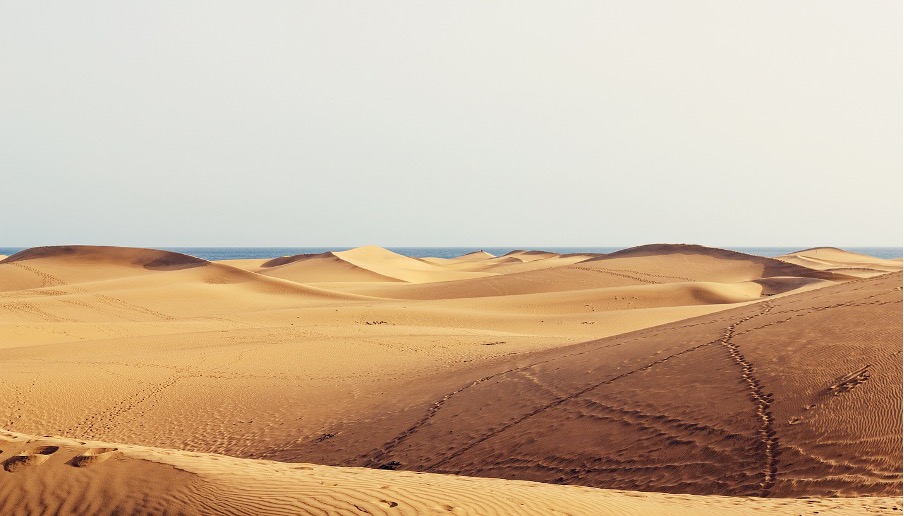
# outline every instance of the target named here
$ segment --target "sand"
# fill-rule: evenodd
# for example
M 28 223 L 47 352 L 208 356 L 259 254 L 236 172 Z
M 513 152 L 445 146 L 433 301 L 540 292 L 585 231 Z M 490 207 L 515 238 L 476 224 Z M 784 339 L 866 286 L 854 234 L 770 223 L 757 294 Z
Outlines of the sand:
M 813 248 L 777 257 L 779 260 L 803 266 L 817 270 L 830 271 L 861 277 L 873 277 L 888 272 L 900 271 L 902 266 L 902 259 L 883 259 L 851 252 L 836 248 L 828 248 Z
M 885 497 L 817 499 L 775 499 L 645 493 L 554 485 L 531 482 L 356 468 L 343 468 L 301 463 L 292 464 L 120 444 L 6 433 L 0 439 L 3 450 L 0 454 L 0 513 L 7 514 L 343 514 L 427 514 L 518 515 L 522 514 L 665 515 L 690 516 L 706 513 L 733 515 L 754 514 L 899 514 L 900 499 Z
M 482 251 L 454 259 L 413 259 L 374 246 L 318 255 L 212 262 L 160 250 L 78 246 L 31 249 L 0 261 L 0 395 L 0 426 L 10 432 L 0 460 L 25 464 L 15 472 L 4 471 L 4 513 L 15 507 L 76 514 L 104 499 L 121 500 L 121 511 L 205 513 L 343 510 L 438 512 L 448 505 L 460 513 L 548 512 L 551 503 L 565 512 L 592 514 L 737 512 L 800 513 L 819 503 L 820 514 L 892 507 L 901 496 L 901 263 L 820 248 L 773 259 L 696 246 L 656 245 L 605 255 L 566 255 L 521 250 L 498 258 Z M 87 449 L 109 449 L 77 460 L 92 467 L 66 465 Z M 393 492 L 395 507 L 382 506 L 384 485 Z M 38 445 L 61 447 L 49 455 L 26 451 Z M 260 497 L 243 495 L 260 485 Z

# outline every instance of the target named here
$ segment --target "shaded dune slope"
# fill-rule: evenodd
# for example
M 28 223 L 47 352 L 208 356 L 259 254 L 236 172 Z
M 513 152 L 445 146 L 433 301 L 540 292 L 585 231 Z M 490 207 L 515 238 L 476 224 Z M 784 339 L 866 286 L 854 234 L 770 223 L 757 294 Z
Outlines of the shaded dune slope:
M 432 393 L 432 402 L 400 412 L 383 414 L 368 424 L 337 426 L 329 440 L 299 444 L 273 453 L 273 458 L 462 474 L 646 491 L 745 496 L 901 496 L 901 324 L 901 273 L 855 281 L 619 336 L 515 358 L 455 373 L 459 386 L 455 391 Z M 419 384 L 410 399 L 424 399 L 431 385 Z

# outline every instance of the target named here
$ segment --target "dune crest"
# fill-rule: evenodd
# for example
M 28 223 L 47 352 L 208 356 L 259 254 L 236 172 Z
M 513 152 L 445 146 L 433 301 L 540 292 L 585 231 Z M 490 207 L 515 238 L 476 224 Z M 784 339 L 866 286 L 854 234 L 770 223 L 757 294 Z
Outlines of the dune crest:
M 556 512 L 575 514 L 638 514 L 692 516 L 704 512 L 730 515 L 754 512 L 794 515 L 805 511 L 836 515 L 859 514 L 866 510 L 873 514 L 895 514 L 901 500 L 894 498 L 862 498 L 814 500 L 708 497 L 593 489 L 518 481 L 354 468 L 343 468 L 300 463 L 290 464 L 129 445 L 26 435 L 4 432 L 0 460 L 4 465 L 17 464 L 16 457 L 43 457 L 21 466 L 0 471 L 0 512 L 7 514 L 227 514 L 287 514 L 314 513 L 345 514 L 468 514 L 541 515 Z
M 902 261 L 898 259 L 894 260 L 878 258 L 830 247 L 822 247 L 803 250 L 777 257 L 778 260 L 816 270 L 834 272 L 860 277 L 872 277 L 890 272 L 902 271 Z
M 55 258 L 65 259 L 68 263 L 90 263 L 110 265 L 132 265 L 139 266 L 152 270 L 174 270 L 208 265 L 210 261 L 175 252 L 151 249 L 104 246 L 78 246 L 51 246 L 30 248 L 3 259 L 0 263 L 12 263 L 38 259 Z

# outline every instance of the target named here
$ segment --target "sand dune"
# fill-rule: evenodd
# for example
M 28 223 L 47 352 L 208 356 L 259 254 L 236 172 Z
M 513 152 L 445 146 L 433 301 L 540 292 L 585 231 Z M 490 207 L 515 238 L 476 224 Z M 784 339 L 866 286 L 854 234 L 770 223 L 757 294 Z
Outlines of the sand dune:
M 361 282 L 393 282 L 426 283 L 485 277 L 489 274 L 467 270 L 457 270 L 455 264 L 466 264 L 472 261 L 480 261 L 493 256 L 486 253 L 473 253 L 451 260 L 431 259 L 425 260 L 407 257 L 375 246 L 366 246 L 338 252 L 328 252 L 319 254 L 287 256 L 259 262 L 243 260 L 236 264 L 244 269 L 270 276 L 283 278 L 302 283 Z
M 836 515 L 859 514 L 898 514 L 900 498 L 794 499 L 730 498 L 605 490 L 527 482 L 354 468 L 340 468 L 310 464 L 290 464 L 136 446 L 7 433 L 0 440 L 2 444 L 0 479 L 0 511 L 4 514 L 338 514 L 403 514 L 541 515 L 553 513 L 607 515 L 695 515 L 703 513 L 736 514 L 789 514 L 814 513 Z
M 797 503 L 754 505 L 744 496 L 900 496 L 901 484 L 901 272 L 858 281 L 854 275 L 704 247 L 659 245 L 596 256 L 519 251 L 500 257 L 478 252 L 452 259 L 414 259 L 372 247 L 325 254 L 213 263 L 177 253 L 141 249 L 74 246 L 29 249 L 0 261 L 0 397 L 0 426 L 28 435 L 61 435 L 93 444 L 55 438 L 26 445 L 0 443 L 0 461 L 12 460 L 16 483 L 0 483 L 4 506 L 77 512 L 102 498 L 122 500 L 122 510 L 202 507 L 209 511 L 331 507 L 430 512 L 446 503 L 464 513 L 545 511 L 547 498 L 577 513 L 656 513 L 660 503 L 699 514 L 701 504 L 723 512 L 801 508 Z M 294 462 L 391 468 L 504 479 L 472 479 L 319 466 L 297 471 Z M 375 498 L 389 479 L 409 492 L 389 509 Z M 325 489 L 312 498 L 313 482 L 348 484 L 350 477 L 362 479 L 347 490 Z M 250 501 L 241 493 L 269 482 L 259 498 Z M 651 494 L 603 492 L 590 487 L 641 490 Z M 734 496 L 727 501 L 661 493 Z M 253 505 L 269 495 L 289 505 Z M 28 452 L 38 446 L 59 446 L 59 453 Z M 511 480 L 574 484 L 588 487 L 536 485 Z M 52 495 L 38 489 L 49 483 L 62 486 Z M 127 472 L 150 479 L 145 487 Z M 838 501 L 837 510 L 856 510 Z
M 453 267 L 474 262 L 484 262 L 484 261 L 496 258 L 496 256 L 481 250 L 479 250 L 452 258 L 441 258 L 429 257 L 419 259 L 425 262 L 437 265 L 449 267 Z
M 819 271 L 777 260 L 699 246 L 659 245 L 639 247 L 606 255 L 591 257 L 583 255 L 555 255 L 551 253 L 523 254 L 513 255 L 518 257 L 527 256 L 533 259 L 515 265 L 507 264 L 510 268 L 492 267 L 485 270 L 496 272 L 496 276 L 438 284 L 409 285 L 375 284 L 345 285 L 335 287 L 347 292 L 379 297 L 402 299 L 440 299 L 515 295 L 564 291 L 685 282 L 714 282 L 732 284 L 761 280 L 765 278 L 803 278 L 807 280 L 844 281 L 854 277 L 825 271 Z M 791 282 L 772 282 L 771 293 L 777 293 L 781 285 L 796 289 Z M 531 267 L 526 270 L 517 266 Z
M 634 276 L 639 280 L 655 282 L 682 279 L 686 281 L 723 281 L 728 282 L 749 281 L 761 278 L 778 277 L 801 277 L 831 280 L 842 280 L 851 278 L 829 272 L 819 271 L 775 259 L 756 256 L 728 250 L 717 249 L 694 245 L 672 244 L 655 244 L 626 249 L 586 260 L 581 265 L 599 270 L 617 272 Z
M 835 248 L 813 248 L 777 257 L 777 259 L 816 270 L 836 272 L 859 277 L 872 277 L 890 272 L 902 271 L 902 259 L 891 260 L 878 258 L 851 252 Z
M 365 281 L 366 282 L 403 281 L 394 277 L 383 275 L 345 260 L 335 253 L 329 252 L 323 254 L 311 255 L 302 255 L 271 260 L 263 263 L 257 271 L 264 275 L 282 278 L 302 283 Z
M 436 282 L 486 277 L 488 274 L 481 273 L 452 271 L 434 265 L 421 260 L 400 255 L 376 246 L 366 246 L 344 251 L 333 253 L 338 257 L 347 262 L 378 274 L 413 283 Z
M 27 249 L 0 261 L 0 291 L 6 291 L 53 286 L 69 283 L 81 283 L 112 278 L 132 276 L 160 271 L 167 271 L 206 266 L 210 263 L 204 260 L 178 253 L 148 249 L 92 246 L 53 246 Z
M 324 443 L 311 443 L 277 453 L 273 457 L 316 456 L 320 462 L 377 466 L 395 462 L 406 469 L 651 491 L 748 496 L 814 496 L 895 495 L 901 492 L 901 273 L 834 286 L 604 340 L 512 358 L 465 375 L 456 372 L 459 388 L 434 394 L 418 411 L 413 407 L 380 419 L 381 436 L 352 425 L 334 426 L 335 437 Z

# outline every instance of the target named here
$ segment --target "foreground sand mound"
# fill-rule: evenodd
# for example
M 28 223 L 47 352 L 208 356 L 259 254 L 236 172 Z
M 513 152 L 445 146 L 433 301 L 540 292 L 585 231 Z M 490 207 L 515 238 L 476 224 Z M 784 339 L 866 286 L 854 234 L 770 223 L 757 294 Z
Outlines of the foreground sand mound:
M 676 495 L 615 491 L 504 480 L 273 462 L 135 446 L 7 433 L 1 438 L 0 511 L 4 514 L 187 514 L 445 514 L 516 515 L 525 514 L 648 515 L 749 514 L 861 514 L 896 514 L 900 500 L 891 498 L 827 499 L 823 500 L 736 498 Z
M 861 277 L 871 277 L 890 272 L 902 271 L 902 259 L 890 260 L 851 252 L 836 248 L 829 248 L 823 247 L 803 250 L 777 257 L 778 260 L 816 270 L 836 272 Z
M 648 491 L 745 496 L 900 496 L 902 487 L 901 364 L 901 273 L 854 281 L 620 336 L 519 357 L 453 375 L 459 388 L 432 394 L 433 402 L 386 415 L 365 425 L 334 424 L 329 441 L 304 443 L 272 454 L 284 459 L 305 457 L 327 463 L 384 467 Z M 401 399 L 423 399 L 431 384 L 420 383 L 412 394 L 396 393 Z

